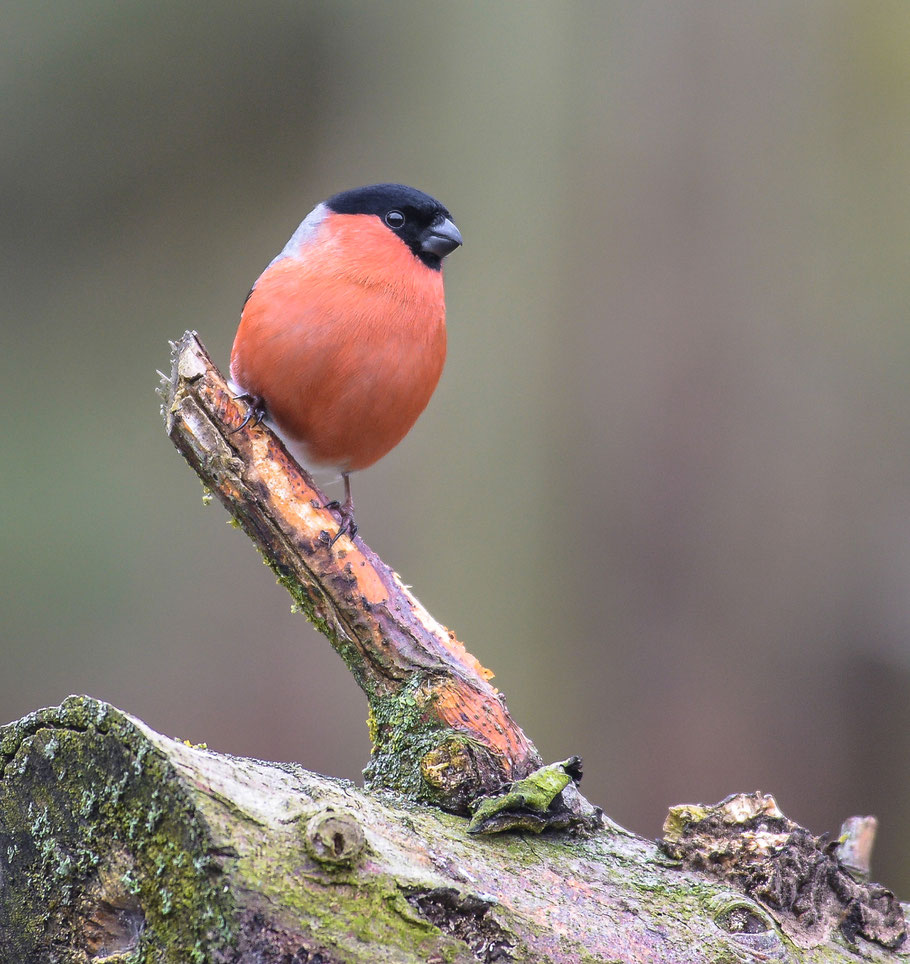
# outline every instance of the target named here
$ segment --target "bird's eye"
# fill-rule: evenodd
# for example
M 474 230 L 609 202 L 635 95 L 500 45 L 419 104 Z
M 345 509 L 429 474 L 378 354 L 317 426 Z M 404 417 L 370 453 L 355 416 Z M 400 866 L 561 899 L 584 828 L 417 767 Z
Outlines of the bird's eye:
M 405 223 L 406 219 L 403 213 L 398 210 L 390 210 L 385 216 L 385 221 L 388 226 L 396 230 L 401 228 Z

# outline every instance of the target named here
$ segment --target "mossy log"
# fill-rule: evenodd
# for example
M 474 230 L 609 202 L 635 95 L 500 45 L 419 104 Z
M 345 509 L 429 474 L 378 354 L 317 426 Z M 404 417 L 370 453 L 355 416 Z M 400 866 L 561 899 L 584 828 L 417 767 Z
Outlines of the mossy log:
M 909 961 L 910 953 L 888 950 L 854 933 L 852 943 L 838 928 L 807 941 L 799 928 L 788 931 L 768 908 L 712 874 L 686 869 L 657 845 L 609 825 L 592 835 L 544 834 L 467 835 L 467 819 L 381 791 L 365 792 L 348 782 L 315 775 L 298 766 L 231 757 L 170 739 L 105 703 L 73 696 L 60 707 L 42 710 L 0 730 L 0 960 L 5 964 L 251 962 L 276 964 L 532 962 L 816 962 Z

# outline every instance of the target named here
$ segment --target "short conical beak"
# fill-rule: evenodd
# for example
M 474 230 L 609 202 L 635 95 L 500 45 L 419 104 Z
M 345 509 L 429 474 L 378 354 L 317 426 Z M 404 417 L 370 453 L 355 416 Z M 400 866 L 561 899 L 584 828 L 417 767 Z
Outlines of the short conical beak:
M 432 225 L 426 232 L 421 242 L 421 250 L 434 254 L 441 258 L 445 257 L 463 243 L 462 237 L 456 225 L 449 218 L 445 218 L 440 223 Z

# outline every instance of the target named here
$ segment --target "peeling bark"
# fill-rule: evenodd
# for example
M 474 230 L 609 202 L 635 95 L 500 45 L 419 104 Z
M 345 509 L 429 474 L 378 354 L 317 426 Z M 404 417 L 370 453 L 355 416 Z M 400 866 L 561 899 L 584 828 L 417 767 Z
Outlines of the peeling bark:
M 867 818 L 851 818 L 846 824 L 846 838 L 832 841 L 825 835 L 817 837 L 784 816 L 771 796 L 758 793 L 732 795 L 714 807 L 672 807 L 665 826 L 664 851 L 683 865 L 732 880 L 774 912 L 777 920 L 794 942 L 808 948 L 824 943 L 837 930 L 852 945 L 859 936 L 889 949 L 898 949 L 906 942 L 908 927 L 902 907 L 893 894 L 881 885 L 865 883 L 874 832 Z M 844 861 L 844 852 L 855 854 L 849 834 L 854 826 L 861 836 L 862 866 L 859 871 Z

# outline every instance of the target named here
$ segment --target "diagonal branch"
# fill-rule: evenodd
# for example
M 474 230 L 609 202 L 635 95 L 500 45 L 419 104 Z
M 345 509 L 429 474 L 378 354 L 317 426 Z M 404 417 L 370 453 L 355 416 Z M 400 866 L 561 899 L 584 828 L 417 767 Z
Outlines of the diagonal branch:
M 339 525 L 309 475 L 289 456 L 281 442 L 266 425 L 240 427 L 246 412 L 196 336 L 188 331 L 173 347 L 171 377 L 164 377 L 162 412 L 169 437 L 204 482 L 248 534 L 301 609 L 337 650 L 368 698 L 373 752 L 366 774 L 369 786 L 390 788 L 462 813 L 470 800 L 529 774 L 542 763 L 538 753 L 508 712 L 503 696 L 488 682 L 493 674 L 468 653 L 452 632 L 437 622 L 363 541 L 346 535 L 330 546 Z

